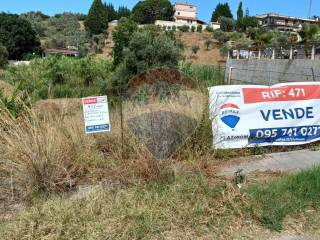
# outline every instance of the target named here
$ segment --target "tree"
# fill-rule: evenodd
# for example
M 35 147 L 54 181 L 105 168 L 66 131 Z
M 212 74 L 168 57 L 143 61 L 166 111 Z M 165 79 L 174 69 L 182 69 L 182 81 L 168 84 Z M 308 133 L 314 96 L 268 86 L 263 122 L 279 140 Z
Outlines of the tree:
M 47 21 L 49 18 L 50 17 L 46 15 L 39 11 L 37 12 L 32 12 L 25 13 L 19 16 L 23 19 L 27 20 L 31 25 L 34 31 L 37 33 L 38 37 L 45 37 L 45 32 L 47 28 Z
M 110 22 L 117 19 L 117 12 L 116 12 L 112 3 L 106 4 L 105 2 L 104 6 L 106 13 L 108 21 L 109 22 Z
M 189 32 L 190 31 L 190 27 L 187 25 L 181 25 L 183 26 L 178 26 L 178 30 L 182 32 Z
M 0 44 L 0 68 L 4 68 L 8 63 L 8 55 L 9 55 L 7 50 L 4 46 Z
M 237 20 L 239 20 L 243 18 L 243 12 L 242 5 L 242 1 L 240 1 L 237 12 Z
M 229 32 L 233 31 L 235 28 L 235 24 L 234 20 L 230 18 L 224 17 L 221 16 L 218 21 L 220 24 L 220 28 L 222 31 Z
M 47 25 L 47 29 L 45 35 L 50 37 L 47 42 L 47 46 L 53 48 L 60 47 L 64 48 L 68 46 L 74 46 L 79 48 L 83 48 L 87 42 L 91 42 L 87 35 L 86 31 L 81 30 L 81 26 L 78 20 L 77 15 L 70 13 L 63 13 L 56 17 L 52 17 L 48 20 Z
M 139 1 L 133 8 L 132 11 L 132 19 L 138 23 L 143 24 L 152 24 L 157 20 L 168 20 L 168 21 L 172 20 L 174 14 L 174 10 L 172 4 L 167 0 L 147 0 L 143 1 Z
M 191 51 L 192 49 L 192 54 L 195 56 L 200 49 L 201 48 L 197 45 L 192 45 Z
M 205 29 L 207 32 L 213 32 L 214 31 L 213 28 L 214 27 L 212 27 L 208 25 L 207 25 Z
M 120 19 L 119 23 L 116 29 L 113 31 L 112 36 L 114 44 L 113 50 L 112 52 L 113 56 L 113 60 L 114 66 L 115 66 L 119 65 L 122 61 L 124 56 L 124 48 L 128 46 L 131 38 L 134 32 L 137 31 L 138 27 L 136 23 L 130 19 L 124 17 Z
M 130 17 L 131 13 L 131 12 L 128 8 L 124 6 L 120 6 L 118 9 L 117 14 L 117 20 L 119 20 L 123 17 L 128 17 L 126 18 Z
M 247 6 L 245 16 L 248 17 L 250 16 L 249 8 Z
M 20 19 L 18 15 L 2 13 L 0 15 L 0 42 L 7 50 L 9 54 L 9 59 L 21 60 L 25 56 L 29 53 L 39 53 L 40 49 L 40 42 L 36 35 L 36 32 L 32 28 L 30 23 L 24 19 Z
M 108 19 L 105 8 L 104 7 L 101 1 L 102 0 L 95 0 L 92 4 L 87 17 L 84 23 L 85 25 L 86 30 L 91 34 L 89 35 L 96 35 L 107 32 L 106 31 L 108 26 L 107 18 Z
M 115 78 L 112 84 L 112 89 L 125 89 L 129 81 L 135 75 L 150 69 L 162 67 L 174 68 L 178 68 L 179 63 L 183 57 L 181 44 L 175 37 L 175 33 L 163 31 L 159 28 L 154 26 L 149 26 L 134 32 L 129 43 L 124 51 L 125 53 L 122 63 L 119 65 L 115 74 Z
M 254 28 L 258 27 L 259 25 L 257 18 L 255 17 L 247 16 L 249 17 L 244 17 L 240 19 L 238 19 L 236 25 L 237 31 L 244 32 L 249 28 L 249 27 Z
M 232 14 L 229 6 L 228 3 L 223 4 L 219 3 L 216 7 L 212 15 L 211 21 L 213 22 L 217 22 L 220 17 L 233 18 L 233 16 Z
M 203 26 L 199 24 L 198 26 L 197 24 L 197 32 L 201 33 L 203 29 Z
M 320 42 L 320 27 L 318 26 L 319 25 L 306 23 L 307 24 L 304 24 L 302 29 L 299 33 L 300 37 L 301 35 L 302 40 L 305 44 L 305 52 L 308 57 L 310 54 L 308 50 L 309 47 L 312 46 L 311 57 L 313 59 L 314 59 L 315 51 L 315 46 L 317 42 Z
M 134 33 L 127 49 L 125 57 L 125 62 L 129 63 L 130 68 L 132 67 L 136 69 L 137 73 L 156 67 L 178 67 L 179 62 L 182 58 L 182 50 L 178 40 L 176 39 L 174 34 L 170 34 L 169 32 L 165 32 L 154 26 L 151 26 Z
M 207 39 L 205 42 L 206 50 L 209 50 L 210 46 L 214 43 L 213 42 L 211 39 Z
M 224 32 L 220 29 L 218 29 L 214 31 L 214 38 L 219 41 L 220 44 L 227 43 L 225 42 L 229 41 L 229 36 Z

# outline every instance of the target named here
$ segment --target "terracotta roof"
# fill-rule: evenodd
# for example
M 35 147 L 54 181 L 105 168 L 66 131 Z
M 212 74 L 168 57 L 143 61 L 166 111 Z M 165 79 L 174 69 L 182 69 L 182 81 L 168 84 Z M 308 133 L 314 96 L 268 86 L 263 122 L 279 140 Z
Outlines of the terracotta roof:
M 192 17 L 178 16 L 176 16 L 176 19 L 188 20 L 192 20 L 197 21 L 197 19 Z
M 195 5 L 187 3 L 184 3 L 179 2 L 175 3 L 175 5 L 179 5 L 190 6 L 194 6 L 195 8 Z
M 79 53 L 79 52 L 75 50 L 63 49 L 46 49 L 45 52 L 48 53 L 58 53 L 65 54 L 78 55 Z

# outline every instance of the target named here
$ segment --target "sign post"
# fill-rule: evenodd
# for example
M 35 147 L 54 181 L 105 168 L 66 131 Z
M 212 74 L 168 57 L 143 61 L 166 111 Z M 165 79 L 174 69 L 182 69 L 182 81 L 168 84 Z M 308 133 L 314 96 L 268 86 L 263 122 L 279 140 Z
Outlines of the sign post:
M 98 96 L 96 97 L 91 97 L 83 98 L 82 100 L 85 125 L 85 131 L 87 134 L 92 133 L 105 132 L 109 132 L 111 129 L 108 106 L 107 96 Z

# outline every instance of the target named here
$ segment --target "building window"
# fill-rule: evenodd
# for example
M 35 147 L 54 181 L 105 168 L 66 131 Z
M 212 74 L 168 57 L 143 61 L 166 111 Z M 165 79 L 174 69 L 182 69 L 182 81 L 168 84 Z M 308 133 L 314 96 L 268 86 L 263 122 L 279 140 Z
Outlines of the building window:
M 180 12 L 176 13 L 179 15 L 180 15 Z

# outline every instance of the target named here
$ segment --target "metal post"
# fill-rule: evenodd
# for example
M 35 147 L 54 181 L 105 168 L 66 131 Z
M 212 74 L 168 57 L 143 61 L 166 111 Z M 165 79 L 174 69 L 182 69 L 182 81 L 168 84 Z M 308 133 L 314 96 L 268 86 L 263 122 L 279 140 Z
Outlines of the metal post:
M 227 85 L 231 85 L 232 75 L 232 71 L 233 67 L 229 67 L 228 77 L 227 84 Z

